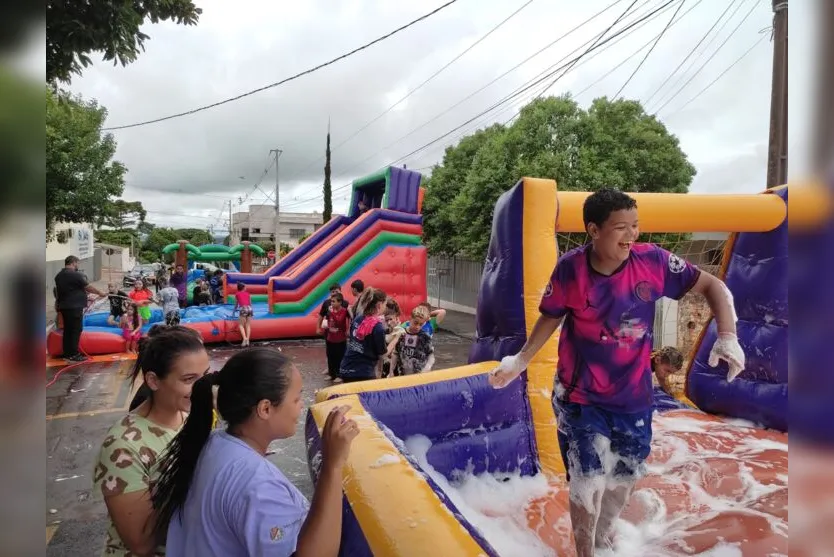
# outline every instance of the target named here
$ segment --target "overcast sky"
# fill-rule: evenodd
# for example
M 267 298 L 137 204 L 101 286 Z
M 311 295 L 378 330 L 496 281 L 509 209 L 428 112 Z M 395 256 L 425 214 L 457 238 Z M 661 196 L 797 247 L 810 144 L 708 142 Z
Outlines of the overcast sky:
M 462 0 L 390 39 L 313 74 L 226 105 L 156 124 L 116 131 L 117 156 L 129 169 L 125 199 L 142 201 L 152 222 L 163 225 L 225 228 L 230 198 L 244 203 L 273 202 L 275 167 L 261 180 L 271 149 L 280 148 L 281 211 L 321 211 L 321 180 L 328 117 L 332 125 L 334 206 L 337 213 L 345 208 L 349 188 L 337 188 L 398 159 L 462 124 L 562 59 L 607 28 L 632 1 L 625 0 L 455 108 L 448 109 L 614 1 L 534 0 L 495 32 L 394 109 L 342 145 L 351 136 L 527 2 L 527 0 Z M 284 2 L 199 0 L 203 12 L 198 26 L 146 25 L 143 30 L 151 36 L 137 62 L 124 68 L 99 61 L 72 82 L 71 90 L 97 100 L 109 110 L 108 125 L 119 126 L 189 110 L 269 84 L 351 50 L 441 5 L 443 0 L 400 2 L 373 0 Z M 698 170 L 691 192 L 756 192 L 764 189 L 772 59 L 770 0 L 686 0 L 677 16 L 683 19 L 669 29 L 622 94 L 646 102 L 732 2 L 728 12 L 682 69 L 690 68 L 683 78 L 675 75 L 646 106 L 651 113 L 671 98 L 658 113 Z M 570 91 L 584 107 L 595 97 L 615 94 L 649 49 L 633 54 L 660 33 L 678 6 L 677 0 L 658 17 L 575 68 L 549 90 L 552 95 Z M 422 170 L 441 160 L 444 148 L 475 128 L 507 119 L 540 89 L 536 88 L 405 160 L 409 168 Z M 792 176 L 801 168 L 805 135 L 792 123 L 790 138 Z M 800 119 L 810 90 L 791 79 L 791 122 Z M 805 1 L 791 4 L 791 28 L 809 30 L 812 14 L 801 11 Z M 624 24 L 663 4 L 666 0 L 638 0 Z M 764 36 L 760 43 L 707 91 L 683 106 Z M 808 57 L 807 46 L 791 34 L 791 61 Z M 599 79 L 629 56 L 633 57 L 606 78 Z M 727 43 L 696 73 L 727 37 Z

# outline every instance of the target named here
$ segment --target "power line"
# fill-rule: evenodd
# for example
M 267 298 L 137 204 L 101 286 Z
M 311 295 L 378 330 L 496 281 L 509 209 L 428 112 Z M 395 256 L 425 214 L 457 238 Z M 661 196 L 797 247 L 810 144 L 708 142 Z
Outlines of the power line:
M 674 13 L 643 58 L 625 82 L 613 97 L 613 99 L 617 99 L 639 70 L 657 45 L 662 37 L 670 27 L 678 13 L 685 3 L 685 0 L 682 0 L 678 6 Z
M 707 85 L 680 107 L 672 114 L 677 114 L 698 98 L 709 89 L 726 74 L 759 45 L 768 36 L 762 36 L 746 51 L 740 56 Z
M 740 27 L 758 6 L 755 2 L 752 7 L 726 38 L 713 53 L 677 91 L 657 109 L 654 113 L 657 114 L 671 102 L 675 98 L 681 93 L 684 89 L 717 54 L 729 40 L 729 39 L 733 37 Z
M 529 0 L 517 9 L 469 46 L 414 88 L 382 112 L 355 131 L 348 137 L 333 147 L 330 152 L 332 152 L 344 145 L 391 111 L 423 87 L 482 42 L 536 0 Z M 302 172 L 323 159 L 325 157 L 319 157 L 302 168 Z
M 132 124 L 102 128 L 102 131 L 111 131 L 137 127 L 156 123 L 190 115 L 236 101 L 263 91 L 274 88 L 319 70 L 351 56 L 389 38 L 428 18 L 458 1 L 450 0 L 435 9 L 400 27 L 361 46 L 328 61 L 278 81 L 224 100 L 176 114 Z
M 616 32 L 615 34 L 589 49 L 580 55 L 557 67 L 548 73 L 556 64 L 547 69 L 521 87 L 477 115 L 421 147 L 385 165 L 392 166 L 423 150 L 433 144 L 441 140 L 475 120 L 504 104 L 528 90 L 542 83 L 557 73 L 585 56 L 591 51 L 599 49 L 616 38 L 624 34 L 665 10 L 675 0 L 670 0 L 642 16 Z M 362 164 L 382 151 L 392 146 L 426 125 L 425 123 L 410 132 L 359 163 Z M 298 201 L 295 206 L 320 199 L 321 194 L 308 199 Z M 333 190 L 334 192 L 351 186 L 352 182 L 349 182 Z M 572 51 L 575 52 L 592 41 L 590 40 Z M 593 17 L 597 16 L 619 2 L 614 3 Z M 577 29 L 575 28 L 568 33 L 571 33 Z M 560 61 L 566 60 L 565 56 Z M 582 25 L 591 20 L 587 20 Z
M 605 7 L 546 45 L 503 73 L 440 113 L 434 116 L 433 118 L 413 129 L 393 142 L 383 147 L 379 150 L 346 171 L 342 174 L 347 174 L 358 166 L 363 164 L 383 151 L 395 145 L 430 124 L 484 90 L 507 75 L 543 52 L 547 50 L 600 16 L 607 11 L 625 0 L 614 0 L 612 3 Z M 297 202 L 304 203 L 317 200 L 324 197 L 320 194 L 305 200 Z M 332 192 L 340 191 L 352 185 L 352 181 L 332 190 Z
M 586 87 L 573 95 L 574 98 L 577 98 L 589 90 L 595 85 L 602 81 L 617 70 L 634 57 L 636 56 L 652 43 L 660 35 L 657 35 L 645 43 L 637 50 L 630 54 L 630 55 Z M 678 18 L 672 22 L 671 26 L 673 26 L 679 22 L 704 1 L 703 0 L 699 0 Z
M 731 14 L 724 20 L 713 35 L 709 39 L 702 49 L 690 61 L 671 85 L 666 92 L 661 95 L 653 106 L 663 103 L 667 98 L 670 92 L 674 91 L 683 80 L 686 79 L 688 73 L 701 59 L 715 41 L 720 36 L 724 29 L 733 19 L 744 4 L 744 0 L 742 0 L 735 8 Z M 652 113 L 657 112 L 647 107 L 647 111 Z M 755 3 L 758 0 L 750 0 Z
M 395 164 L 421 151 L 427 147 L 443 139 L 455 131 L 470 123 L 485 114 L 491 111 L 527 90 L 537 85 L 553 76 L 557 72 L 574 63 L 585 56 L 592 51 L 604 45 L 635 25 L 642 20 L 639 20 L 622 29 L 616 34 L 593 46 L 578 56 L 521 90 L 508 96 L 484 111 L 460 125 L 408 154 L 389 164 Z M 665 4 L 643 18 L 644 19 L 652 15 L 664 7 L 672 3 L 675 0 L 670 0 Z
M 713 24 L 683 59 L 678 65 L 660 85 L 648 98 L 645 102 L 647 106 L 655 96 L 670 80 L 697 49 L 700 45 L 709 35 L 715 27 L 723 18 L 729 10 L 738 0 L 732 0 Z
M 583 54 L 573 60 L 573 62 L 567 66 L 568 67 L 535 97 L 539 98 L 543 95 L 575 66 L 578 61 L 592 51 L 599 41 L 630 12 L 637 0 L 633 0 L 631 4 L 627 7 L 625 11 L 618 16 L 613 23 L 606 28 L 593 42 Z

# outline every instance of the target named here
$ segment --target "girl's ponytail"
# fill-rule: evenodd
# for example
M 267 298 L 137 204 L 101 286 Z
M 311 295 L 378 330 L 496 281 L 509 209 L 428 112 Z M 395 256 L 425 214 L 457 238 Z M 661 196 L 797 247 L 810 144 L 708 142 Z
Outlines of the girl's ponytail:
M 185 503 L 200 454 L 210 436 L 214 419 L 213 388 L 217 373 L 207 373 L 193 384 L 191 396 L 191 409 L 183 427 L 169 445 L 160 463 L 158 480 L 151 490 L 151 497 L 156 516 L 154 527 L 155 537 L 164 545 L 168 524 Z

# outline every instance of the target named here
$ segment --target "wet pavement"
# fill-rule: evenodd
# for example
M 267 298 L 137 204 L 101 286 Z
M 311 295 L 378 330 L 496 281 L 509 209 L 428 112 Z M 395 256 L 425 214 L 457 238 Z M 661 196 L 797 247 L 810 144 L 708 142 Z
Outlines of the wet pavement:
M 84 364 L 65 371 L 47 390 L 47 437 L 46 518 L 47 556 L 86 555 L 99 555 L 102 549 L 108 522 L 103 501 L 93 493 L 91 476 L 101 443 L 108 428 L 126 414 L 133 390 L 127 379 L 134 362 L 114 360 Z M 257 344 L 275 347 L 294 360 L 303 377 L 305 406 L 310 406 L 317 390 L 331 384 L 325 373 L 326 361 L 323 341 L 274 341 Z M 293 438 L 274 443 L 270 448 L 276 452 L 268 456 L 309 499 L 313 490 L 307 466 L 303 431 L 305 412 L 299 421 L 297 433 Z M 441 330 L 435 336 L 436 361 L 435 370 L 466 365 L 471 341 L 465 336 Z M 209 346 L 213 369 L 219 369 L 236 350 L 233 346 Z M 47 372 L 47 378 L 54 378 L 55 368 Z M 461 318 L 461 323 L 468 324 L 467 318 Z

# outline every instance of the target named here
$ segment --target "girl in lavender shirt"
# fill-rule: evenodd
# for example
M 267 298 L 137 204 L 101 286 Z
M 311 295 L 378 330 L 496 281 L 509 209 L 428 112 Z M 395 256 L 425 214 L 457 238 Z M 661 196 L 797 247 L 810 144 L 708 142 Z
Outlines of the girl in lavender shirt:
M 322 431 L 322 459 L 321 472 L 311 505 L 284 475 L 265 455 L 271 442 L 293 436 L 303 407 L 301 375 L 288 358 L 270 348 L 250 348 L 234 355 L 219 372 L 209 374 L 194 383 L 191 395 L 191 412 L 181 431 L 174 439 L 160 465 L 159 479 L 152 491 L 153 506 L 157 513 L 155 535 L 166 542 L 166 557 L 232 557 L 257 556 L 334 557 L 338 554 L 342 520 L 342 470 L 352 441 L 358 433 L 357 422 L 345 418 L 346 407 L 337 407 L 328 417 Z M 226 430 L 213 430 L 213 391 L 217 386 L 217 410 L 228 425 Z

